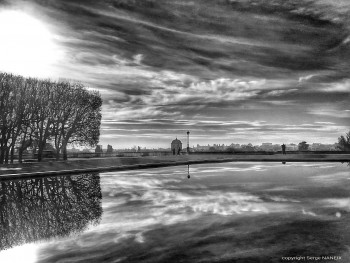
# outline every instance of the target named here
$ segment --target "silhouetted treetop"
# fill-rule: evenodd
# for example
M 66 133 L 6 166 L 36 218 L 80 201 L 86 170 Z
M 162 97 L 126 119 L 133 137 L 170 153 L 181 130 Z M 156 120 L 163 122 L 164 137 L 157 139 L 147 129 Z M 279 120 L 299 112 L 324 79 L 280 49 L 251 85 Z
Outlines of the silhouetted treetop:
M 343 151 L 350 151 L 350 130 L 344 137 L 343 135 L 338 138 L 338 148 Z

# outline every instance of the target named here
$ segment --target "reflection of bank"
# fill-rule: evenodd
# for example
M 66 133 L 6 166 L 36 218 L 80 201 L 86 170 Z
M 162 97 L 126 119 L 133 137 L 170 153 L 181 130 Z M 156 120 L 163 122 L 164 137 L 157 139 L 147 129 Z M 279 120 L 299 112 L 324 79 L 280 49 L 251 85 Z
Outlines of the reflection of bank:
M 75 176 L 49 177 L 16 181 L 8 181 L 0 183 L 0 250 L 7 249 L 22 244 L 55 237 L 62 237 L 74 233 L 78 233 L 86 229 L 89 224 L 98 224 L 102 214 L 100 180 L 99 175 L 93 174 L 84 174 Z

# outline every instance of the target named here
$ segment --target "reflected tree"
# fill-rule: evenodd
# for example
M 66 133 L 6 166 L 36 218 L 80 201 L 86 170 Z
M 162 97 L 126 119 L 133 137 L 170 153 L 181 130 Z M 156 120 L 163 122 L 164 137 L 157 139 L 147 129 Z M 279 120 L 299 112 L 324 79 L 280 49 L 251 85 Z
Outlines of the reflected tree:
M 350 166 L 350 162 L 341 162 L 342 164 L 346 163 L 349 168 Z
M 61 237 L 82 232 L 91 224 L 98 224 L 102 215 L 100 179 L 99 174 L 81 174 L 81 175 L 54 177 L 48 177 L 36 179 L 0 182 L 0 250 L 6 249 L 23 244 L 56 237 Z

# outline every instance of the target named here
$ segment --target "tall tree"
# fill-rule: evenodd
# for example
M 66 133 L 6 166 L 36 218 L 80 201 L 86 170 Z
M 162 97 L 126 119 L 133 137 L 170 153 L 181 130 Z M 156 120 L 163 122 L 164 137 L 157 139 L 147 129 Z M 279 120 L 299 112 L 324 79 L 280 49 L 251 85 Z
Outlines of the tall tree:
M 0 73 L 0 128 L 1 132 L 0 141 L 0 164 L 9 162 L 10 151 L 15 142 L 16 138 L 18 122 L 17 109 L 20 94 L 20 89 L 22 78 L 11 74 L 4 73 Z
M 47 80 L 41 80 L 33 78 L 25 78 L 5 73 L 0 73 L 0 163 L 8 163 L 9 157 L 13 163 L 15 151 L 18 148 L 19 161 L 21 162 L 24 150 L 31 146 L 37 151 L 37 157 L 40 162 L 43 158 L 43 153 L 45 148 L 49 142 L 54 144 L 56 152 L 56 157 L 58 160 L 62 151 L 65 159 L 67 159 L 67 148 L 69 144 L 88 145 L 92 147 L 98 143 L 100 133 L 99 132 L 101 120 L 101 110 L 102 100 L 99 93 L 95 91 L 89 91 L 81 84 L 73 83 L 66 81 L 54 82 Z
M 56 149 L 56 158 L 59 159 L 59 152 L 63 152 L 63 159 L 67 160 L 67 148 L 68 144 L 88 145 L 92 147 L 98 143 L 101 117 L 100 110 L 101 110 L 102 100 L 98 92 L 86 90 L 82 84 L 72 84 L 65 82 L 57 83 L 57 91 L 56 89 L 57 100 L 61 102 L 59 107 L 55 109 L 54 128 L 54 141 Z
M 46 80 L 47 81 L 37 81 L 36 86 L 38 90 L 38 95 L 36 98 L 36 104 L 37 106 L 35 110 L 36 114 L 35 115 L 35 121 L 36 127 L 35 138 L 37 142 L 38 150 L 37 154 L 39 163 L 43 159 L 43 152 L 45 148 L 47 142 L 50 138 L 52 125 L 53 125 L 53 118 L 52 114 L 54 101 L 54 90 L 50 81 Z
M 36 105 L 37 95 L 38 92 L 37 87 L 37 80 L 33 79 L 27 79 L 25 83 L 25 92 L 26 96 L 25 107 L 23 114 L 23 122 L 22 120 L 21 130 L 18 141 L 18 159 L 21 164 L 22 161 L 23 153 L 28 147 L 33 146 L 34 139 L 36 128 L 35 122 L 37 110 L 38 105 Z
M 299 143 L 298 146 L 298 150 L 301 151 L 308 151 L 309 147 L 309 143 L 308 145 L 306 141 L 303 141 Z
M 350 130 L 344 137 L 343 135 L 338 138 L 338 149 L 342 150 L 343 151 L 350 151 Z
M 101 119 L 101 112 L 102 100 L 99 93 L 95 91 L 88 91 L 81 86 L 83 85 L 77 84 L 74 88 L 75 92 L 73 93 L 75 94 L 74 98 L 77 98 L 77 102 L 74 107 L 72 111 L 72 117 L 70 120 L 63 138 L 62 144 L 63 158 L 65 161 L 67 158 L 67 145 L 71 143 L 82 145 L 87 145 L 91 147 L 96 146 L 99 140 Z

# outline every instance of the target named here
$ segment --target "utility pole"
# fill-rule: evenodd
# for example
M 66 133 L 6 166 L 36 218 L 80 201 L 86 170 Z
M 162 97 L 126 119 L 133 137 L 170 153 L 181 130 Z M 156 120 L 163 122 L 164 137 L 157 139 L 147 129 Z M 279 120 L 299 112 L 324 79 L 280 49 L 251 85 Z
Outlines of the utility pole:
M 188 155 L 190 151 L 189 142 L 189 136 L 190 132 L 188 130 L 187 132 L 187 151 Z

